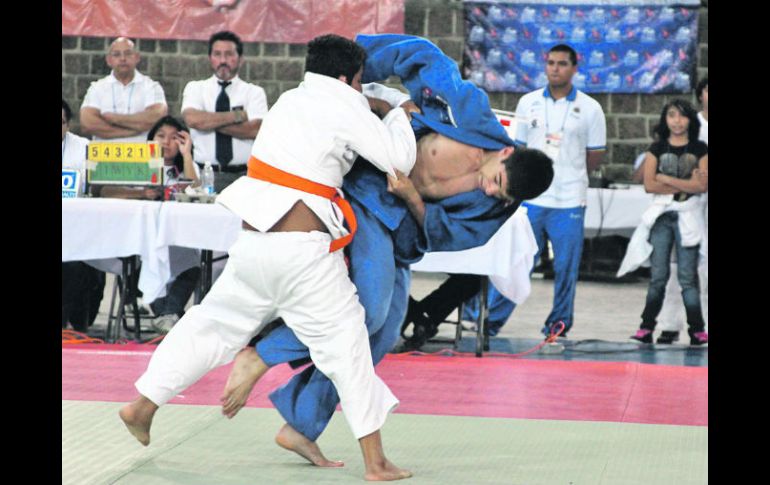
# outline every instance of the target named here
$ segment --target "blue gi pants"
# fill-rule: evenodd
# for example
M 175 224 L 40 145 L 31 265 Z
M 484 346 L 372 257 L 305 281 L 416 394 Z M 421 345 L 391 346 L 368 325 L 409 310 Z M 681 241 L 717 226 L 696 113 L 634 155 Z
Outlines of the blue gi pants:
M 395 262 L 392 237 L 388 230 L 367 210 L 354 199 L 349 199 L 358 223 L 358 229 L 351 244 L 349 253 L 352 281 L 358 289 L 359 300 L 366 311 L 365 323 L 369 332 L 373 362 L 376 366 L 396 344 L 407 307 L 411 275 L 407 266 L 400 265 Z M 293 377 L 284 385 L 272 392 L 269 397 L 286 422 L 310 440 L 315 441 L 328 424 L 339 402 L 337 393 L 331 381 L 312 364 Z M 287 326 L 281 325 L 256 344 L 256 350 L 268 366 L 310 357 L 307 349 Z
M 570 330 L 574 322 L 574 303 L 583 247 L 585 207 L 567 208 L 550 208 L 528 204 L 524 202 L 523 206 L 527 207 L 527 214 L 537 242 L 538 251 L 534 259 L 536 265 L 546 242 L 545 234 L 553 245 L 554 259 L 553 264 L 555 284 L 552 310 L 546 319 L 542 331 L 543 335 L 549 335 L 552 324 L 562 320 L 565 326 L 562 336 Z M 488 301 L 490 330 L 497 329 L 506 322 L 516 305 L 502 295 L 490 284 Z

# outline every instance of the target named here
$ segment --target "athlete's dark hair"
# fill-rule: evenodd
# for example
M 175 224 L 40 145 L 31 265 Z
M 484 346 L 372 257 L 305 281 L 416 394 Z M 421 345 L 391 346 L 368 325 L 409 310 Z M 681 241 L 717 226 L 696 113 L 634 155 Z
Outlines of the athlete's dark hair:
M 354 76 L 362 67 L 366 59 L 366 51 L 352 40 L 333 34 L 327 34 L 315 38 L 308 43 L 305 65 L 305 71 L 336 78 L 344 75 L 347 80 L 347 84 L 351 84 Z
M 539 150 L 522 147 L 516 147 L 513 153 L 504 160 L 508 180 L 507 195 L 518 201 L 532 199 L 538 196 L 548 189 L 554 176 L 553 162 L 546 154 Z

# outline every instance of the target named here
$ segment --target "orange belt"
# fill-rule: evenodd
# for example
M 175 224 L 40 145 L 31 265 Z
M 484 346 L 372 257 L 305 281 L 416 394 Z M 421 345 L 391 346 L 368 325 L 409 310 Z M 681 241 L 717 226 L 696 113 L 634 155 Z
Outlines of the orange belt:
M 340 208 L 344 218 L 348 223 L 351 232 L 346 236 L 331 241 L 329 252 L 333 252 L 346 246 L 351 242 L 357 229 L 357 222 L 353 211 L 348 201 L 342 198 L 335 188 L 318 183 L 281 170 L 271 166 L 252 156 L 248 162 L 248 168 L 247 175 L 250 177 L 323 197 L 329 200 Z

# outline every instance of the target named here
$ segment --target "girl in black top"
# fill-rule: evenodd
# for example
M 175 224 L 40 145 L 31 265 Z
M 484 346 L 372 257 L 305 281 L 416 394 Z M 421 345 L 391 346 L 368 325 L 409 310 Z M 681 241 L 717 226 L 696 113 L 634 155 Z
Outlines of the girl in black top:
M 700 125 L 695 109 L 685 100 L 674 100 L 664 106 L 659 123 L 655 130 L 656 141 L 651 145 L 644 161 L 644 183 L 646 192 L 657 194 L 673 194 L 675 202 L 683 202 L 695 195 L 708 191 L 708 149 L 706 144 L 698 140 Z M 708 342 L 700 304 L 699 287 L 697 272 L 699 246 L 683 247 L 678 224 L 678 211 L 666 211 L 661 214 L 650 229 L 649 241 L 654 249 L 650 257 L 651 277 L 640 329 L 631 338 L 644 343 L 651 343 L 653 331 L 664 300 L 665 287 L 670 275 L 670 263 L 671 251 L 676 247 L 677 255 L 677 277 L 681 287 L 692 345 L 701 345 Z

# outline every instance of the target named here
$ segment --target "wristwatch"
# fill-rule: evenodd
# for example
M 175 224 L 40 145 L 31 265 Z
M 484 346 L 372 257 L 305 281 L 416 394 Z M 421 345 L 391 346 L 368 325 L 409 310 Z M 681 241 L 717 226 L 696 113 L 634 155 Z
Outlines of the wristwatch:
M 236 116 L 236 123 L 241 123 L 246 121 L 247 119 L 247 113 L 244 111 L 242 106 L 237 106 L 232 108 L 232 111 L 235 112 Z

